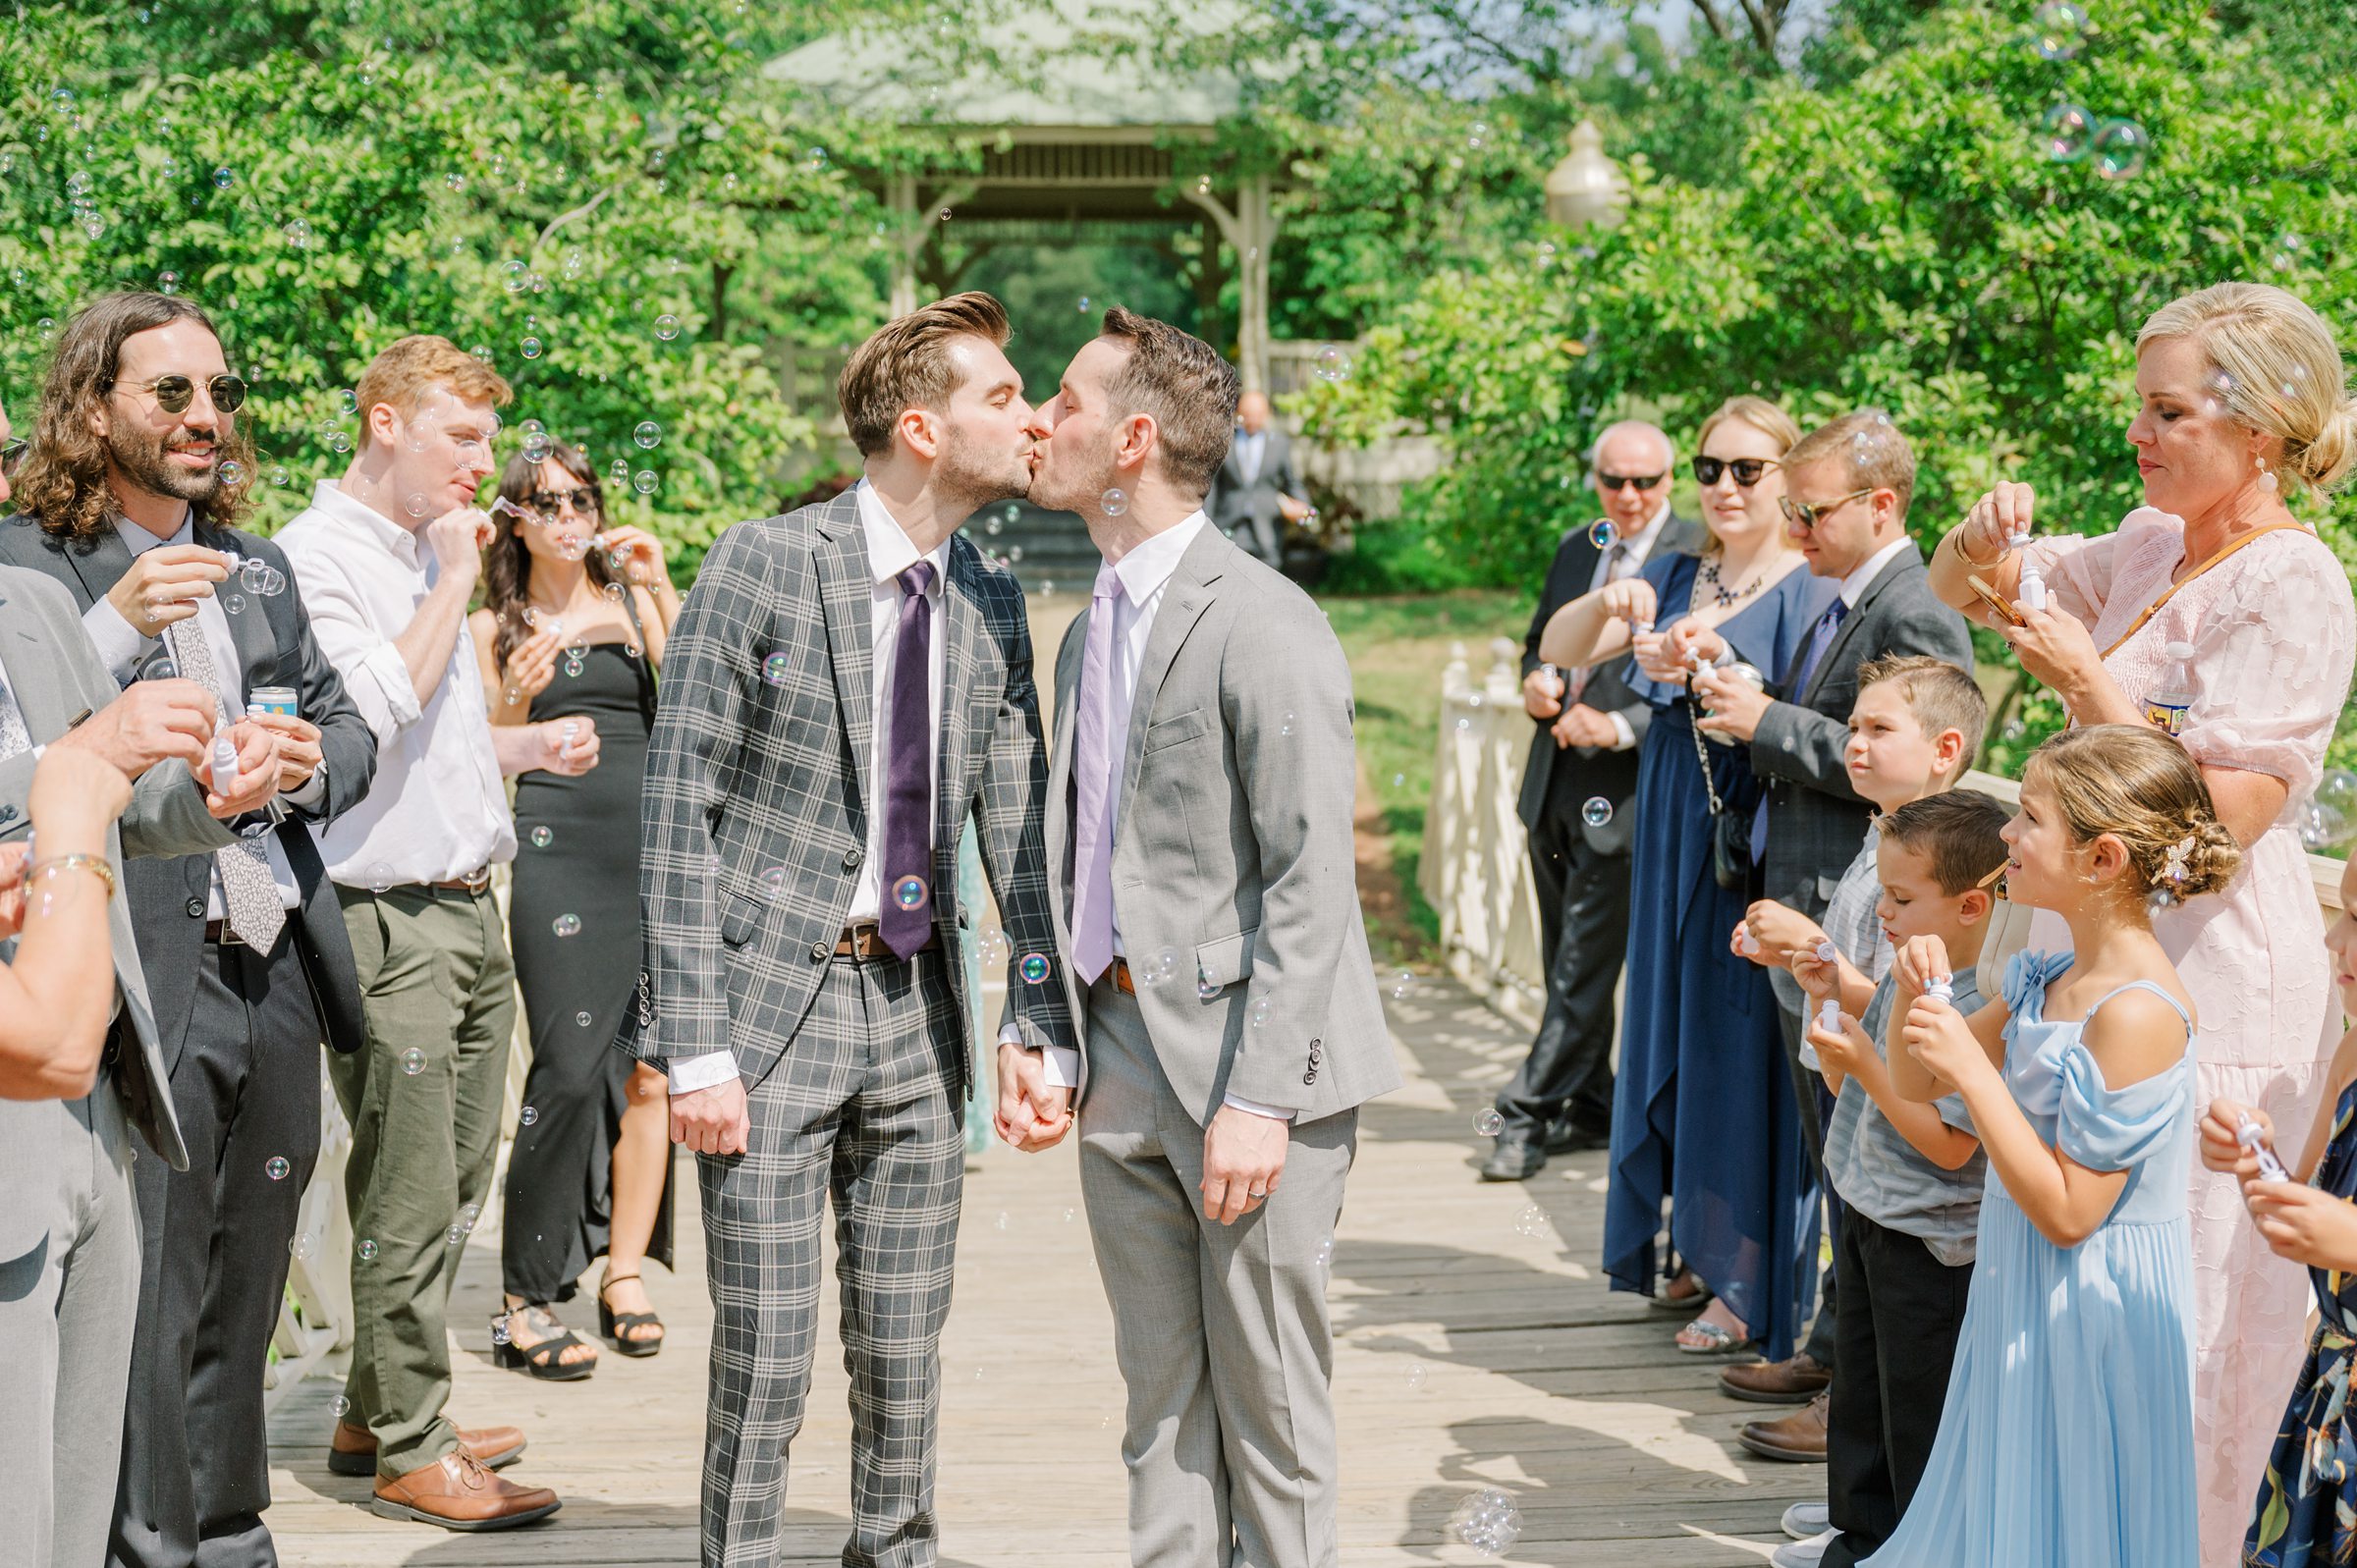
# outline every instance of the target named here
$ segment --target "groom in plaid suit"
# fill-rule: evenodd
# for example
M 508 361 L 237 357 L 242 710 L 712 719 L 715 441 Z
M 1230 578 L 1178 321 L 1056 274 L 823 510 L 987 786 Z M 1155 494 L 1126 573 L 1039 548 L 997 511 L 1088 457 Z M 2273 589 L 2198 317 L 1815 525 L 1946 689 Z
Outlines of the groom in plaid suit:
M 961 1109 L 973 1077 L 960 946 L 973 915 L 957 904 L 958 837 L 970 812 L 1012 949 L 1003 1039 L 1075 1047 L 1049 908 L 1043 847 L 1046 767 L 1023 596 L 956 530 L 980 506 L 1029 489 L 1030 410 L 1003 350 L 1010 328 L 996 299 L 969 292 L 904 316 L 868 339 L 844 369 L 838 395 L 866 477 L 835 501 L 729 529 L 708 556 L 670 644 L 644 786 L 642 902 L 646 969 L 620 1048 L 668 1067 L 674 1139 L 696 1151 L 715 1317 L 700 1523 L 706 1568 L 777 1562 L 787 1451 L 802 1418 L 815 1339 L 822 1217 L 831 1197 L 841 1257 L 842 1337 L 850 1374 L 853 1530 L 841 1561 L 863 1568 L 932 1568 L 939 1554 L 934 1507 L 940 1333 L 950 1300 L 963 1163 Z

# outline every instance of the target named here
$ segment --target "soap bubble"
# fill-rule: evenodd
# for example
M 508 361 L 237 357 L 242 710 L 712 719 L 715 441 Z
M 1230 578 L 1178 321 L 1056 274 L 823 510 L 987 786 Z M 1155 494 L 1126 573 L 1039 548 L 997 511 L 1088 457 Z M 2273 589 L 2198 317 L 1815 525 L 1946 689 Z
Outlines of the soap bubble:
M 534 1106 L 524 1105 L 520 1108 L 519 1115 L 520 1124 L 526 1126 L 534 1125 L 539 1118 L 539 1113 Z
M 425 516 L 429 504 L 426 497 L 421 493 L 412 493 L 404 501 L 405 509 L 411 517 L 419 518 Z
M 1482 1136 L 1495 1137 L 1503 1131 L 1505 1123 L 1503 1115 L 1494 1108 L 1486 1108 L 1475 1114 L 1473 1121 L 1474 1130 Z
M 1120 516 L 1128 510 L 1128 499 L 1124 491 L 1117 487 L 1106 490 L 1100 498 L 1100 509 L 1106 516 Z
M 1265 998 L 1256 1001 L 1251 1009 L 1250 1021 L 1253 1028 L 1261 1028 L 1265 1026 L 1272 1012 L 1272 1003 Z
M 1547 1211 L 1535 1205 L 1525 1206 L 1517 1215 L 1513 1224 L 1514 1232 L 1527 1239 L 1545 1239 L 1553 1237 L 1552 1217 Z
M 566 913 L 556 917 L 552 924 L 552 931 L 558 938 L 569 938 L 578 934 L 581 928 L 581 923 L 577 914 Z
M 1410 971 L 1401 969 L 1395 972 L 1391 979 L 1389 989 L 1394 1000 L 1403 1000 L 1412 993 L 1415 982 L 1415 975 Z
M 311 1235 L 306 1232 L 300 1232 L 290 1239 L 288 1246 L 290 1256 L 300 1261 L 306 1261 L 313 1257 L 316 1250 L 315 1243 Z
M 246 477 L 244 467 L 234 460 L 228 460 L 218 463 L 217 472 L 220 483 L 227 487 L 235 487 L 241 484 Z
M 546 825 L 538 825 L 531 829 L 528 838 L 532 846 L 538 848 L 547 848 L 553 841 L 553 829 Z
M 378 1246 L 374 1240 L 363 1238 L 357 1244 L 356 1250 L 357 1257 L 363 1262 L 373 1261 L 378 1255 Z
M 1614 819 L 1615 809 L 1611 801 L 1603 797 L 1591 797 L 1582 805 L 1581 816 L 1583 823 L 1590 828 L 1600 829 L 1609 825 Z
M 1594 522 L 1588 532 L 1589 540 L 1599 549 L 1608 549 L 1617 541 L 1618 533 L 1615 524 L 1609 519 L 1600 519 Z
M 1406 1376 L 1407 1385 L 1411 1391 L 1420 1391 L 1425 1385 L 1428 1379 L 1427 1369 L 1420 1363 L 1411 1365 Z
M 1347 354 L 1335 346 L 1329 345 L 1320 350 L 1314 360 L 1314 373 L 1319 380 L 1332 384 L 1338 384 L 1348 379 L 1351 371 L 1351 362 Z
M 667 342 L 676 340 L 681 334 L 681 324 L 679 318 L 674 314 L 666 312 L 655 317 L 654 330 L 659 340 Z
M 285 488 L 292 482 L 292 476 L 289 470 L 282 465 L 273 465 L 268 471 L 267 476 L 269 484 L 276 488 Z
M 291 1163 L 284 1156 L 272 1156 L 265 1162 L 265 1173 L 271 1181 L 282 1181 L 291 1173 Z
M 783 685 L 789 678 L 793 665 L 792 657 L 786 651 L 772 651 L 762 662 L 762 679 L 772 685 Z
M 2038 56 L 2050 62 L 2068 61 L 2078 54 L 2090 29 L 2087 15 L 2081 7 L 2066 0 L 2048 0 L 2037 8 L 2033 21 L 2033 43 Z
M 660 444 L 662 437 L 661 427 L 653 420 L 639 422 L 633 432 L 633 441 L 642 449 L 651 450 Z
M 297 218 L 284 225 L 282 233 L 292 247 L 300 249 L 308 247 L 312 231 L 306 220 Z
M 400 1059 L 405 1074 L 414 1076 L 421 1073 L 425 1064 L 425 1055 L 419 1048 L 412 1047 L 404 1052 Z
M 1050 962 L 1043 954 L 1031 953 L 1025 955 L 1021 961 L 1019 971 L 1024 982 L 1035 985 L 1042 984 L 1050 977 Z
M 756 879 L 772 901 L 783 895 L 787 888 L 789 877 L 788 869 L 780 864 L 764 868 L 758 875 Z
M 929 891 L 925 881 L 922 877 L 910 876 L 902 879 L 894 885 L 893 893 L 895 903 L 902 909 L 912 910 L 922 908 L 929 899 Z
M 227 189 L 231 188 L 237 183 L 237 175 L 230 167 L 217 167 L 212 174 L 212 182 L 217 189 Z
M 521 341 L 520 351 L 525 359 L 536 359 L 543 352 L 543 346 L 540 338 L 528 336 Z
M 1212 981 L 1208 974 L 1199 969 L 1196 984 L 1196 989 L 1199 1000 L 1209 1000 L 1217 997 L 1223 988 L 1218 984 Z
M 1461 1500 L 1451 1516 L 1450 1535 L 1483 1556 L 1500 1557 L 1516 1542 L 1522 1529 L 1521 1515 L 1509 1494 L 1498 1487 L 1484 1487 Z
M 659 480 L 655 472 L 650 469 L 642 469 L 635 474 L 632 481 L 632 487 L 640 496 L 652 495 L 658 486 Z
M 2095 123 L 2090 111 L 2076 103 L 2064 102 L 2054 105 L 2043 117 L 2042 138 L 2046 157 L 2051 161 L 2064 163 L 2076 162 L 2086 157 L 2091 149 Z
M 576 1012 L 575 1020 L 577 1027 L 584 1028 L 591 1027 L 593 1020 L 592 1014 L 585 1009 Z
M 2095 171 L 2104 179 L 2115 182 L 2132 178 L 2144 171 L 2153 147 L 2149 134 L 2135 122 L 2124 119 L 2110 119 L 2098 126 L 2092 144 Z

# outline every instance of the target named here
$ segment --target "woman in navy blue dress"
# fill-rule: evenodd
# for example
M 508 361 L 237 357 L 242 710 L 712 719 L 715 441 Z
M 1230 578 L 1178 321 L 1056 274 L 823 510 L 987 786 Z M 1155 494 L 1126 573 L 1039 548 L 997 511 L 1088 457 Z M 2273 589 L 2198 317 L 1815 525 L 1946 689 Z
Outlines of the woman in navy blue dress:
M 1690 618 L 1717 630 L 1739 660 L 1772 676 L 1783 670 L 1838 586 L 1813 577 L 1784 538 L 1778 460 L 1799 434 L 1789 417 L 1762 399 L 1735 398 L 1705 422 L 1694 465 L 1713 541 L 1706 555 L 1654 559 L 1638 577 L 1612 584 L 1561 610 L 1542 636 L 1541 657 L 1569 666 L 1636 653 L 1630 686 L 1656 708 L 1640 752 L 1624 1018 L 1612 1141 L 1604 1264 L 1615 1289 L 1655 1293 L 1664 1199 L 1672 1199 L 1670 1236 L 1676 1255 L 1720 1298 L 1708 1308 L 1715 1328 L 1681 1335 L 1681 1346 L 1705 1351 L 1757 1340 L 1771 1360 L 1788 1356 L 1813 1293 L 1818 1202 L 1784 1064 L 1777 1005 L 1764 971 L 1729 952 L 1727 935 L 1747 909 L 1748 888 L 1721 888 L 1714 873 L 1712 794 L 1746 827 L 1762 793 L 1742 749 L 1697 740 L 1693 707 L 1669 646 L 1676 623 Z

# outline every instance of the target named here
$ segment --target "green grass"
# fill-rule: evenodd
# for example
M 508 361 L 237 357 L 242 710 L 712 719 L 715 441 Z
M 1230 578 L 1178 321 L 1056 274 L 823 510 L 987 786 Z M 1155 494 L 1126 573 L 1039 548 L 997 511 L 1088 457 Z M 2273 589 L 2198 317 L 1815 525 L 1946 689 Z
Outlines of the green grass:
M 1488 641 L 1503 634 L 1518 642 L 1526 629 L 1535 598 L 1500 589 L 1464 589 L 1419 596 L 1320 597 L 1351 667 L 1357 710 L 1357 748 L 1390 840 L 1394 870 L 1402 886 L 1406 918 L 1425 944 L 1438 942 L 1438 916 L 1415 890 L 1432 780 L 1443 673 L 1453 642 L 1464 642 L 1476 682 L 1489 668 Z

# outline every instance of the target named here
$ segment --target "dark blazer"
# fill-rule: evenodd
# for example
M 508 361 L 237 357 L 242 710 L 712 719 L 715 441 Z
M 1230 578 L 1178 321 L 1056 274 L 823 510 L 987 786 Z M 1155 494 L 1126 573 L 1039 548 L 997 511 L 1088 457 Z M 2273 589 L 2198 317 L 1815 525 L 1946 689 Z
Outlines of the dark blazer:
M 1768 814 L 1764 894 L 1813 916 L 1823 911 L 1839 877 L 1859 851 L 1872 810 L 1850 786 L 1844 761 L 1847 720 L 1857 694 L 1860 665 L 1892 654 L 1930 655 L 1972 672 L 1974 662 L 1968 626 L 1961 615 L 1934 597 L 1920 551 L 1910 544 L 1867 585 L 1802 692 L 1783 688 L 1793 671 L 1780 672 L 1751 747 L 1752 769 L 1766 785 Z M 1805 639 L 1794 665 L 1807 656 Z
M 1273 421 L 1266 428 L 1262 460 L 1254 477 L 1248 482 L 1243 475 L 1235 445 L 1241 429 L 1232 434 L 1231 446 L 1215 475 L 1207 510 L 1211 522 L 1228 532 L 1248 521 L 1282 523 L 1278 500 L 1281 495 L 1304 500 L 1308 493 L 1294 465 L 1289 434 Z
M 1595 667 L 1578 700 L 1601 711 L 1619 714 L 1629 726 L 1636 742 L 1624 751 L 1594 747 L 1559 748 L 1551 731 L 1552 721 L 1538 721 L 1516 809 L 1526 828 L 1536 829 L 1561 773 L 1562 785 L 1577 789 L 1580 800 L 1602 796 L 1614 805 L 1613 818 L 1601 828 L 1580 822 L 1581 837 L 1599 853 L 1626 853 L 1633 844 L 1634 813 L 1626 809 L 1635 789 L 1639 754 L 1652 715 L 1651 705 L 1634 695 L 1624 680 L 1627 660 L 1618 657 Z M 1525 639 L 1521 669 L 1525 678 L 1540 666 L 1539 647 L 1547 623 L 1563 605 L 1587 594 L 1601 552 L 1584 525 L 1566 531 L 1559 545 Z M 1696 521 L 1672 514 L 1645 559 L 1647 564 L 1701 547 L 1706 533 Z
M 42 747 L 64 735 L 79 716 L 105 707 L 121 695 L 83 632 L 70 595 L 36 573 L 0 567 L 0 666 L 34 745 Z M 176 1170 L 189 1165 L 126 899 L 117 896 L 108 911 L 119 1000 L 118 1027 L 129 1026 L 134 1042 L 110 1071 L 129 1119 L 157 1155 Z M 137 781 L 109 851 L 120 874 L 125 857 L 204 853 L 234 841 L 234 834 L 205 811 L 202 793 L 185 767 L 175 762 L 152 767 Z M 35 1106 L 0 1102 L 0 1190 L 15 1198 L 54 1188 L 58 1122 Z M 28 830 L 27 803 L 36 758 L 27 751 L 0 762 L 0 840 Z M 0 1202 L 0 1259 L 18 1259 L 55 1219 L 39 1203 Z M 13 950 L 13 943 L 0 943 L 0 956 Z
M 280 684 L 299 690 L 301 715 L 319 728 L 327 787 L 316 810 L 278 801 L 240 828 L 265 823 L 283 846 L 300 890 L 301 903 L 288 917 L 327 1044 L 342 1054 L 359 1050 L 366 1040 L 359 985 L 341 907 L 306 825 L 333 820 L 366 795 L 376 765 L 376 740 L 310 632 L 287 559 L 270 540 L 198 520 L 192 530 L 196 545 L 266 561 L 288 578 L 281 595 L 241 594 L 243 607 L 230 608 L 236 580 L 223 590 L 223 606 L 242 660 L 245 688 Z M 177 1062 L 191 1012 L 202 945 L 211 874 L 209 853 L 132 861 L 125 886 L 168 1066 Z M 110 526 L 92 538 L 75 539 L 48 533 L 27 515 L 0 521 L 0 562 L 40 572 L 65 586 L 82 613 L 106 594 L 132 566 L 132 554 Z

